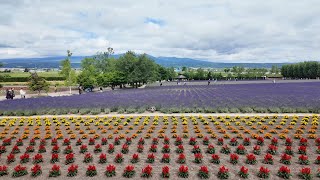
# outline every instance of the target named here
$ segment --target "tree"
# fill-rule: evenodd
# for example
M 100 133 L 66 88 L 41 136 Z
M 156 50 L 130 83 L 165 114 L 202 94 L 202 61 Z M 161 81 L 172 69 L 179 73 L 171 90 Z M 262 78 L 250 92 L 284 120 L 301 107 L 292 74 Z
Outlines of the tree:
M 72 93 L 71 90 L 71 86 L 75 84 L 76 80 L 76 75 L 75 70 L 72 69 L 70 59 L 72 55 L 71 51 L 69 50 L 67 50 L 67 58 L 64 60 L 63 60 L 60 62 L 61 68 L 60 74 L 65 78 L 65 85 L 70 87 L 69 88 L 70 94 Z
M 48 92 L 49 90 L 49 84 L 44 78 L 37 76 L 39 75 L 35 72 L 30 75 L 28 85 L 30 90 L 31 89 L 33 91 L 38 91 L 39 96 L 42 90 L 43 91 Z
M 0 75 L 0 82 L 3 82 L 3 77 L 4 76 Z M 0 61 L 0 68 L 4 66 L 3 65 Z M 2 86 L 4 85 L 0 84 L 0 88 L 4 87 Z

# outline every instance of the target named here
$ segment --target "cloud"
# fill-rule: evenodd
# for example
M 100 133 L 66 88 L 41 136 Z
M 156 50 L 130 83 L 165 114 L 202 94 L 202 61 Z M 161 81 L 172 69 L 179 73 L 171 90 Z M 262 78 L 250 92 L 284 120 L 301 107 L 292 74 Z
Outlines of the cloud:
M 320 1 L 316 0 L 301 1 L 295 0 L 285 0 L 281 1 L 275 0 L 264 1 L 260 0 L 255 1 L 247 0 L 238 1 L 228 0 L 203 0 L 199 1 L 179 0 L 173 2 L 169 1 L 145 0 L 138 1 L 124 0 L 120 1 L 114 0 L 107 1 L 93 0 L 89 2 L 85 0 L 53 0 L 49 1 L 31 0 L 2 0 L 0 4 L 1 11 L 0 16 L 0 58 L 35 57 L 65 55 L 67 49 L 73 50 L 74 55 L 91 55 L 99 51 L 105 51 L 108 46 L 112 46 L 117 54 L 132 50 L 147 53 L 156 56 L 166 56 L 187 57 L 212 61 L 235 62 L 290 62 L 308 60 L 320 60 L 320 35 L 318 31 L 320 27 Z

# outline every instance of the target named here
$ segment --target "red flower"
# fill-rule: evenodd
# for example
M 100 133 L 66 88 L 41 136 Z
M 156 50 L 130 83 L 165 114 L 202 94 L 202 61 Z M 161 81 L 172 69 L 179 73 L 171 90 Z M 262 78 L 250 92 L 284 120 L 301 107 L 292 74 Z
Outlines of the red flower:
M 185 159 L 185 155 L 183 154 L 179 154 L 178 159 Z
M 292 146 L 286 146 L 286 150 L 292 151 L 290 150 L 292 150 Z
M 223 142 L 225 140 L 222 138 L 218 138 L 218 142 Z
M 11 161 L 11 160 L 15 159 L 15 155 L 13 154 L 9 154 L 7 157 L 7 161 Z
M 63 142 L 65 144 L 69 144 L 70 143 L 70 139 L 66 138 L 65 138 Z
M 178 145 L 178 149 L 179 149 L 183 150 L 184 148 L 184 146 L 182 145 Z
M 269 145 L 269 150 L 274 151 L 278 150 L 277 149 L 277 146 L 271 145 Z
M 162 169 L 162 173 L 165 174 L 169 174 L 169 167 L 168 166 L 164 166 Z
M 300 172 L 305 175 L 307 174 L 311 174 L 311 169 L 306 167 L 307 168 L 302 168 Z
M 52 154 L 52 159 L 58 159 L 58 154 Z
M 43 159 L 43 156 L 41 154 L 37 154 L 34 156 L 34 160 L 39 160 Z
M 152 170 L 153 168 L 149 165 L 147 166 L 146 167 L 142 169 L 142 173 L 148 174 L 148 175 L 152 174 Z
M 304 152 L 306 152 L 306 148 L 308 147 L 305 146 L 299 146 L 298 150 Z
M 106 167 L 106 171 L 109 172 L 114 172 L 116 169 L 117 168 L 113 165 L 109 165 Z
M 99 158 L 102 159 L 106 159 L 106 154 L 102 153 L 103 154 L 100 154 Z
M 120 153 L 119 152 L 116 156 L 116 159 L 119 159 L 123 157 L 124 156 Z
M 236 154 L 230 154 L 230 160 L 238 160 L 239 156 Z
M 3 172 L 8 170 L 8 167 L 4 165 L 2 166 L 0 166 L 0 172 Z
M 110 150 L 114 149 L 114 145 L 113 144 L 109 144 L 109 148 L 108 146 L 109 150 Z
M 73 164 L 68 168 L 68 172 L 73 172 L 77 171 L 78 167 L 77 165 L 73 165 Z
M 95 149 L 100 149 L 101 147 L 100 143 L 99 145 L 98 143 L 95 147 Z
M 258 137 L 257 140 L 258 142 L 262 142 L 263 143 L 264 142 L 264 138 L 262 137 Z
M 82 145 L 81 144 L 80 149 L 87 149 L 87 145 Z
M 148 154 L 147 158 L 150 159 L 154 159 L 155 157 L 153 153 L 152 154 Z
M 89 165 L 87 169 L 87 171 L 96 171 L 96 167 L 93 165 Z
M 239 150 L 244 150 L 246 148 L 241 144 L 236 148 Z
M 209 171 L 207 167 L 208 166 L 201 166 L 199 171 L 207 174 L 209 173 Z
M 253 154 L 249 154 L 245 157 L 247 157 L 247 160 L 252 161 L 256 160 L 256 158 Z
M 290 138 L 286 138 L 286 144 L 292 144 L 292 140 Z
M 135 159 L 139 159 L 139 155 L 137 154 L 133 154 L 132 158 Z
M 300 143 L 307 143 L 309 141 L 307 139 L 303 138 L 301 138 L 300 141 Z
M 171 147 L 167 144 L 165 144 L 163 148 L 164 149 L 169 149 Z
M 264 160 L 272 160 L 273 158 L 273 156 L 271 154 L 267 153 L 264 158 Z
M 198 153 L 194 154 L 195 159 L 202 159 L 203 157 L 201 153 Z
M 258 145 L 256 145 L 256 147 L 255 145 L 253 149 L 256 150 L 260 150 L 260 146 Z
M 126 167 L 124 171 L 127 172 L 132 172 L 134 170 L 134 166 L 130 165 L 126 166 Z
M 130 147 L 126 144 L 123 144 L 122 149 L 128 149 Z
M 41 171 L 41 166 L 37 164 L 35 166 L 31 168 L 32 173 L 38 173 L 36 172 Z
M 260 168 L 259 172 L 265 174 L 267 174 L 271 171 L 269 169 L 264 167 L 260 167 Z
M 270 141 L 273 143 L 278 143 L 278 139 L 275 137 Z
M 54 164 L 51 169 L 52 171 L 57 172 L 55 171 L 60 171 L 60 166 L 59 166 L 55 164 Z
M 287 154 L 283 154 L 281 157 L 282 160 L 290 160 L 291 158 L 291 156 Z
M 248 172 L 248 168 L 245 168 L 243 165 L 240 170 L 240 172 L 244 173 L 242 174 L 247 174 Z
M 284 173 L 285 173 L 289 174 L 291 171 L 288 167 L 284 166 L 281 166 L 279 170 L 279 172 Z
M 300 155 L 302 156 L 299 156 L 299 160 L 303 161 L 307 161 L 308 160 L 308 156 L 304 155 Z
M 205 141 L 209 141 L 209 139 L 206 135 L 203 140 Z
M 30 155 L 29 157 L 29 154 L 26 153 L 20 156 L 20 160 L 27 159 L 29 159 Z
M 26 167 L 19 165 L 17 165 L 14 169 L 15 172 L 25 171 L 26 169 Z
M 181 165 L 179 169 L 179 172 L 182 173 L 187 173 L 188 171 L 188 167 L 183 165 Z
M 151 149 L 157 149 L 157 145 L 153 144 L 151 145 Z
M 170 159 L 170 154 L 163 154 L 163 157 L 161 158 L 166 159 Z
M 236 142 L 238 140 L 235 138 L 233 138 L 229 141 L 232 142 Z
M 224 166 L 222 166 L 219 168 L 219 172 L 222 173 L 228 173 L 229 170 L 227 170 L 229 169 Z
M 74 154 L 72 153 L 66 155 L 66 160 L 70 160 L 74 158 Z M 87 155 L 87 154 L 86 153 L 86 155 Z
M 92 156 L 90 153 L 86 153 L 84 159 L 88 159 L 93 157 Z
M 212 154 L 212 159 L 217 160 L 219 159 L 219 156 L 216 154 Z

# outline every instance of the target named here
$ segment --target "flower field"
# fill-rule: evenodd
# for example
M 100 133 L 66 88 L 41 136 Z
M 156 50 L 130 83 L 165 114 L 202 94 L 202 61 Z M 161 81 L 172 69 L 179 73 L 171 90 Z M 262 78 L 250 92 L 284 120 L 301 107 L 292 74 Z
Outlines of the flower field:
M 19 99 L 11 101 L 0 101 L 0 114 L 7 115 L 15 115 L 54 114 L 96 114 L 113 112 L 126 113 L 143 112 L 152 106 L 164 113 L 181 112 L 186 113 L 191 112 L 204 113 L 202 112 L 211 113 L 217 112 L 226 113 L 239 113 L 237 112 L 249 113 L 253 112 L 264 113 L 270 112 L 275 113 L 297 113 L 301 112 L 306 113 L 310 112 L 319 113 L 320 87 L 320 82 L 307 82 L 303 83 L 287 83 L 265 84 L 240 84 L 218 85 L 197 85 L 175 86 L 151 87 L 143 89 L 129 89 L 113 91 L 109 91 L 101 93 L 91 93 L 83 95 L 77 95 L 65 97 L 47 97 L 24 99 Z
M 278 179 L 297 178 L 308 179 L 320 177 L 320 156 L 319 119 L 318 115 L 300 117 L 294 115 L 284 116 L 200 116 L 137 116 L 133 117 L 115 116 L 82 116 L 46 117 L 2 118 L 0 122 L 0 137 L 2 141 L 0 148 L 0 177 L 7 179 L 12 177 L 35 178 L 42 179 L 50 177 L 54 179 L 63 179 L 68 177 L 81 178 L 91 177 L 96 179 L 109 178 L 125 179 L 130 178 L 148 178 L 157 179 L 161 177 L 174 179 L 181 178 L 239 179 L 243 178 L 254 179 L 261 178 Z

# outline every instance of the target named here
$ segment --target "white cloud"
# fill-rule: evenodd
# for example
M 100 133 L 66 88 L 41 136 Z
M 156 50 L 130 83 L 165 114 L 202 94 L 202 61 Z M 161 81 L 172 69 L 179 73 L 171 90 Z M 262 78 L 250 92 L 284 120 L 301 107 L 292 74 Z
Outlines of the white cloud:
M 71 49 L 75 55 L 90 55 L 96 52 L 106 50 L 107 46 L 112 46 L 116 53 L 122 53 L 128 50 L 134 50 L 138 52 L 144 52 L 156 56 L 172 56 L 205 59 L 212 61 L 237 62 L 289 62 L 305 60 L 320 60 L 320 35 L 318 31 L 320 27 L 320 1 L 316 0 L 301 1 L 297 0 L 274 0 L 264 1 L 243 0 L 239 1 L 229 0 L 204 0 L 194 1 L 184 0 L 170 1 L 142 0 L 138 1 L 124 0 L 112 0 L 108 1 L 96 0 L 52 0 L 48 1 L 36 0 L 1 0 L 0 7 L 0 58 L 33 57 L 64 55 L 67 49 Z

